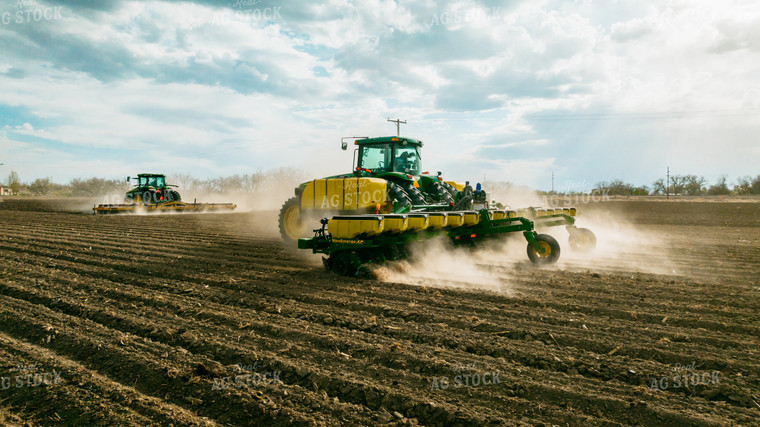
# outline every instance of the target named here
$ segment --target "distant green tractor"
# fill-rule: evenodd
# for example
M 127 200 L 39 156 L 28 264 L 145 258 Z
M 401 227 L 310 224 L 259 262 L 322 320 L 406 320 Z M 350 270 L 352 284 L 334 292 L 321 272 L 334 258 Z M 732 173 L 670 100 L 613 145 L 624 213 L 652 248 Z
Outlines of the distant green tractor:
M 356 146 L 353 172 L 305 182 L 295 189 L 295 196 L 285 202 L 280 212 L 279 225 L 281 235 L 287 240 L 294 240 L 311 231 L 307 226 L 311 219 L 319 219 L 327 213 L 350 214 L 378 212 L 383 213 L 402 213 L 414 211 L 456 210 L 477 208 L 478 198 L 482 198 L 483 208 L 486 204 L 485 192 L 473 191 L 469 185 L 451 181 L 444 181 L 439 171 L 435 176 L 421 170 L 421 152 L 422 141 L 404 137 L 388 136 L 372 138 L 353 138 Z M 346 150 L 348 145 L 345 137 L 342 141 L 342 149 Z
M 222 212 L 235 210 L 237 206 L 233 203 L 200 203 L 194 200 L 190 203 L 182 202 L 180 194 L 171 188 L 177 185 L 168 185 L 165 181 L 165 175 L 159 174 L 142 173 L 136 178 L 127 177 L 128 184 L 133 179 L 137 181 L 136 187 L 128 191 L 125 196 L 125 204 L 101 204 L 93 207 L 94 214 L 124 214 L 140 212 L 151 213 L 185 212 L 189 213 L 200 212 Z
M 180 194 L 177 191 L 170 189 L 176 185 L 167 185 L 165 181 L 165 174 L 155 174 L 143 173 L 134 178 L 127 177 L 127 182 L 133 180 L 137 181 L 137 185 L 126 193 L 125 198 L 126 203 L 133 204 L 141 203 L 145 205 L 149 205 L 173 202 L 177 202 L 181 200 Z

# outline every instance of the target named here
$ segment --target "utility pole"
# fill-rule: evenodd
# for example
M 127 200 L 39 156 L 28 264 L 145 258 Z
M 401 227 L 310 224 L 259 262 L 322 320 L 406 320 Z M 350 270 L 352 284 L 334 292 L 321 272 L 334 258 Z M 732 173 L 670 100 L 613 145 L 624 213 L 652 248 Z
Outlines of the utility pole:
M 555 174 L 553 170 L 552 173 L 552 178 L 551 193 L 554 194 L 554 190 Z
M 392 120 L 388 118 L 388 120 L 386 121 L 390 122 L 395 123 L 397 128 L 397 136 L 400 137 L 400 124 L 404 124 L 408 123 L 406 121 L 402 121 L 398 119 L 394 120 Z
M 666 199 L 669 199 L 669 165 L 667 168 L 666 189 Z

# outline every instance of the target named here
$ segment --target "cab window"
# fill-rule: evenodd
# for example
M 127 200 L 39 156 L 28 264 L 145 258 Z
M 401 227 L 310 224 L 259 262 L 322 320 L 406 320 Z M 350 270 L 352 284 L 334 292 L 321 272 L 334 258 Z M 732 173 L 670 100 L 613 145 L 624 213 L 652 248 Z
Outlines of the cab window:
M 391 148 L 387 145 L 378 145 L 376 146 L 362 146 L 361 153 L 360 166 L 363 168 L 372 170 L 374 172 L 379 172 L 386 171 L 390 165 L 391 155 Z
M 160 187 L 164 187 L 165 181 L 165 177 L 148 177 L 142 176 L 144 177 L 139 177 L 139 185 L 141 186 Z
M 417 147 L 411 146 L 406 146 L 404 147 L 396 147 L 395 154 L 394 171 L 398 172 L 407 173 L 413 175 L 420 175 L 420 156 Z

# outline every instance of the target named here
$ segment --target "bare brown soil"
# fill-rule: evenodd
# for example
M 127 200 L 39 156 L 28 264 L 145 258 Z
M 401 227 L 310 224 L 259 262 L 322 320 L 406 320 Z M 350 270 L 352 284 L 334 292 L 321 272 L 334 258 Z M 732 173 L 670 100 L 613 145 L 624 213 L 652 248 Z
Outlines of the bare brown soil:
M 482 278 L 429 279 L 421 272 L 412 284 L 384 279 L 349 279 L 324 271 L 319 256 L 288 248 L 279 239 L 274 212 L 147 216 L 94 216 L 59 200 L 7 198 L 0 206 L 0 378 L 0 424 L 256 425 L 361 425 L 385 423 L 437 425 L 759 425 L 760 405 L 760 204 L 620 201 L 581 207 L 580 223 L 600 215 L 622 221 L 599 228 L 599 250 L 590 254 L 563 253 L 559 264 L 547 269 L 532 268 L 523 251 L 496 250 L 488 256 L 468 255 L 474 268 L 505 287 L 503 291 L 477 289 Z

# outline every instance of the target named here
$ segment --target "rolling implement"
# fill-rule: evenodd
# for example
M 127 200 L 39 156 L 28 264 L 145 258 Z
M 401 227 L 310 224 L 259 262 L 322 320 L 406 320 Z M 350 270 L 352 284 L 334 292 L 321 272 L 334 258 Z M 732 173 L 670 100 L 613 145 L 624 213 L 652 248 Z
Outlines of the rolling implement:
M 553 227 L 564 226 L 569 234 L 568 241 L 569 246 L 574 250 L 581 251 L 588 251 L 595 248 L 597 243 L 596 237 L 592 231 L 586 228 L 579 228 L 575 226 L 574 218 L 578 210 L 574 207 L 552 208 L 537 208 L 531 207 L 517 211 L 518 215 L 527 217 L 534 222 L 536 229 L 542 230 Z
M 321 220 L 322 228 L 314 230 L 314 237 L 298 239 L 298 248 L 327 255 L 323 260 L 326 267 L 338 274 L 346 276 L 357 276 L 367 264 L 375 264 L 406 257 L 411 242 L 441 237 L 446 238 L 455 246 L 476 246 L 484 241 L 515 233 L 522 233 L 527 242 L 527 255 L 531 262 L 538 265 L 553 264 L 559 259 L 560 245 L 551 235 L 536 233 L 533 220 L 522 217 L 515 211 L 490 211 L 482 208 L 480 211 L 464 211 L 394 214 L 339 215 Z M 564 220 L 574 224 L 574 219 L 568 215 Z
M 235 210 L 237 206 L 233 203 L 198 203 L 194 201 L 190 203 L 182 202 L 180 194 L 174 188 L 178 186 L 165 184 L 165 175 L 159 174 L 142 173 L 135 178 L 127 177 L 127 183 L 133 179 L 137 181 L 136 186 L 125 194 L 125 204 L 101 204 L 93 207 L 94 214 L 158 213 L 183 212 L 222 212 Z
M 226 212 L 234 210 L 237 206 L 233 203 L 187 203 L 179 201 L 177 202 L 169 202 L 158 204 L 103 204 L 92 207 L 95 214 L 116 214 L 139 213 L 191 212 Z

